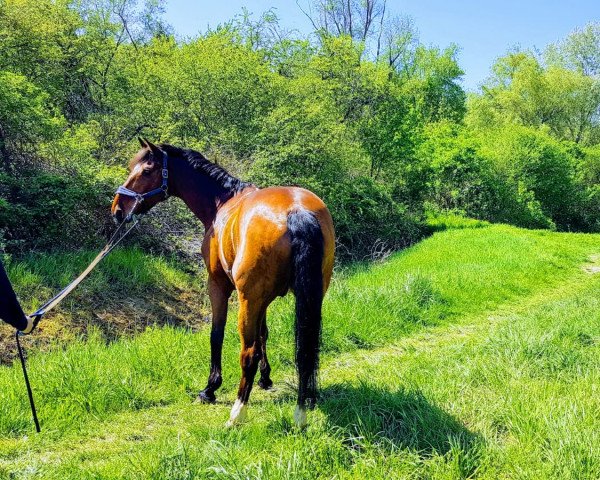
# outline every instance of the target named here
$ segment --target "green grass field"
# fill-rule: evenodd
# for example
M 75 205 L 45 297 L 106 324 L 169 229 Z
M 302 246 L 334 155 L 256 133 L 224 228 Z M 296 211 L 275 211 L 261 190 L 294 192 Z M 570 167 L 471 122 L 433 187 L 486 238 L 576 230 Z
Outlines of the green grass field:
M 600 479 L 600 272 L 600 235 L 564 234 L 479 224 L 445 230 L 441 222 L 435 235 L 379 264 L 358 265 L 338 271 L 325 302 L 320 404 L 309 416 L 309 428 L 299 432 L 292 424 L 295 390 L 292 343 L 292 297 L 277 301 L 269 311 L 270 338 L 269 347 L 275 390 L 253 390 L 247 423 L 235 429 L 223 428 L 239 382 L 238 341 L 233 303 L 224 348 L 224 382 L 216 406 L 191 403 L 205 383 L 209 364 L 208 328 L 189 328 L 185 322 L 151 328 L 107 342 L 106 328 L 89 324 L 84 337 L 53 345 L 30 358 L 29 366 L 43 428 L 42 435 L 34 434 L 19 365 L 0 367 L 0 478 L 161 478 L 190 479 L 429 478 Z M 95 288 L 101 293 L 103 281 L 140 299 L 148 291 L 147 307 L 158 315 L 161 295 L 175 289 L 200 295 L 202 280 L 195 282 L 190 273 L 181 272 L 175 262 L 156 260 L 153 267 L 138 266 L 145 258 L 141 252 L 124 251 L 103 266 Z M 35 272 L 32 259 L 10 266 L 24 293 L 27 279 L 43 285 L 50 270 Z M 165 311 L 176 318 L 173 297 Z M 168 279 L 159 290 L 154 282 L 164 276 Z M 121 281 L 124 266 L 130 277 Z

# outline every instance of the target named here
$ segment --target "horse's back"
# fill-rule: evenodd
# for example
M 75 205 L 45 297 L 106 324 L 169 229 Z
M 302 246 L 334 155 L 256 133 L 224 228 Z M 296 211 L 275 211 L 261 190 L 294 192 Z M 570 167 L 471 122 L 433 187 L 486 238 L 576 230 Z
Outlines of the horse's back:
M 244 196 L 237 207 L 236 211 L 231 213 L 232 220 L 228 223 L 229 232 L 222 232 L 221 241 L 232 244 L 222 246 L 223 250 L 233 252 L 233 258 L 223 260 L 231 265 L 231 276 L 240 293 L 247 291 L 247 295 L 284 295 L 289 288 L 291 265 L 291 241 L 288 229 L 288 217 L 295 212 L 307 212 L 315 217 L 320 226 L 323 239 L 323 271 L 324 289 L 328 286 L 333 266 L 334 248 L 334 231 L 331 216 L 324 202 L 316 195 L 308 190 L 298 187 L 271 187 L 254 191 Z

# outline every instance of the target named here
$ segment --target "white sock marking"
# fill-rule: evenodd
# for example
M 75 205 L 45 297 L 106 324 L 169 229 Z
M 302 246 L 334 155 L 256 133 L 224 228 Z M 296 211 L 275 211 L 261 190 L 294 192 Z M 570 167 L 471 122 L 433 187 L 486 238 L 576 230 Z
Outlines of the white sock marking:
M 233 406 L 230 414 L 230 418 L 226 424 L 227 427 L 231 427 L 238 424 L 243 422 L 247 416 L 247 405 L 243 403 L 240 399 L 237 399 Z
M 300 428 L 304 428 L 307 424 L 307 415 L 306 410 L 305 408 L 300 406 L 301 405 L 297 405 L 294 414 L 294 421 L 297 427 Z

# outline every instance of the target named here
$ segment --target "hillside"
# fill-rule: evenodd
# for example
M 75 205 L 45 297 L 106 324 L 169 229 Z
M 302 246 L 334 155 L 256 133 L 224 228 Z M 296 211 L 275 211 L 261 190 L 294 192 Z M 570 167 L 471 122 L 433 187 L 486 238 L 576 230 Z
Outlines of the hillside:
M 598 263 L 600 235 L 556 233 L 477 223 L 468 228 L 444 230 L 380 263 L 358 265 L 338 272 L 325 302 L 321 403 L 309 417 L 309 428 L 301 432 L 292 427 L 294 372 L 292 361 L 292 298 L 276 302 L 269 313 L 269 352 L 276 389 L 268 392 L 253 390 L 247 425 L 228 430 L 224 426 L 239 380 L 238 351 L 235 312 L 231 312 L 224 347 L 224 383 L 215 406 L 191 403 L 208 373 L 208 331 L 192 313 L 188 298 L 202 296 L 203 280 L 180 270 L 178 264 L 127 250 L 110 259 L 87 288 L 110 309 L 102 290 L 109 284 L 112 300 L 123 306 L 136 297 L 160 325 L 143 330 L 142 323 L 128 335 L 110 337 L 110 322 L 125 322 L 126 309 L 85 325 L 86 336 L 32 355 L 29 366 L 44 432 L 34 435 L 19 366 L 0 367 L 0 478 L 424 478 L 598 478 L 600 474 L 600 401 L 595 388 L 600 382 L 600 309 Z M 33 273 L 34 261 L 11 265 L 23 293 L 30 284 L 43 285 L 51 268 Z M 78 325 L 68 309 L 78 312 L 75 299 L 54 318 L 57 332 L 62 320 Z M 178 298 L 187 298 L 180 316 Z
M 35 335 L 26 339 L 26 343 L 44 351 L 52 344 L 71 341 L 81 335 L 96 329 L 108 340 L 142 331 L 148 326 L 170 324 L 197 329 L 210 320 L 210 307 L 205 293 L 206 271 L 198 265 L 183 264 L 175 259 L 148 254 L 138 248 L 116 249 L 61 305 L 60 309 L 50 312 L 44 319 Z M 8 271 L 25 311 L 33 312 L 75 278 L 97 254 L 98 250 L 56 254 L 35 254 L 19 258 L 8 263 Z M 6 324 L 0 324 L 0 363 L 9 361 L 15 357 L 14 330 Z

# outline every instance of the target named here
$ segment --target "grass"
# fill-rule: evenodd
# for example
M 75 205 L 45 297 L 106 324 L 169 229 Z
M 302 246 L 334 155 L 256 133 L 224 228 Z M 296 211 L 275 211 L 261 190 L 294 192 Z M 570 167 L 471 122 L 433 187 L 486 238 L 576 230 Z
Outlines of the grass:
M 487 221 L 470 218 L 458 213 L 454 213 L 450 211 L 442 212 L 437 212 L 431 211 L 427 213 L 427 225 L 434 231 L 441 231 L 449 229 L 480 228 L 491 225 Z
M 126 334 L 140 333 L 148 326 L 170 324 L 192 327 L 204 324 L 210 309 L 204 293 L 206 274 L 202 268 L 185 269 L 174 259 L 154 256 L 135 248 L 116 250 L 100 264 L 94 272 L 62 303 L 60 308 L 46 316 L 33 340 L 37 349 L 46 349 L 52 344 L 70 342 L 81 336 L 99 330 L 105 339 L 114 339 Z M 95 256 L 98 252 L 80 252 L 49 255 L 36 254 L 7 263 L 8 272 L 26 312 L 33 312 L 79 274 Z M 12 330 L 9 326 L 0 326 L 0 361 L 14 358 Z
M 203 387 L 208 371 L 208 331 L 175 326 L 153 327 L 107 344 L 103 330 L 90 328 L 86 337 L 31 357 L 30 368 L 44 430 L 41 435 L 33 435 L 19 366 L 0 367 L 0 478 L 492 478 L 600 478 L 600 396 L 600 340 L 599 277 L 581 269 L 600 248 L 600 236 L 552 233 L 486 225 L 473 228 L 447 229 L 379 264 L 354 266 L 338 273 L 324 306 L 324 352 L 322 372 L 322 398 L 305 431 L 298 431 L 291 425 L 295 382 L 292 362 L 292 299 L 279 300 L 269 311 L 271 334 L 269 345 L 276 391 L 253 391 L 249 422 L 236 430 L 223 428 L 239 381 L 238 344 L 233 311 L 227 329 L 224 353 L 224 382 L 217 405 L 207 406 L 190 402 L 199 388 Z M 170 268 L 182 291 L 194 284 L 188 274 L 179 272 L 176 262 L 159 268 Z M 150 273 L 144 288 L 153 291 L 157 277 Z M 126 279 L 132 292 L 139 288 L 137 279 Z M 121 267 L 112 267 L 114 278 L 120 277 Z M 36 273 L 24 267 L 24 278 Z

